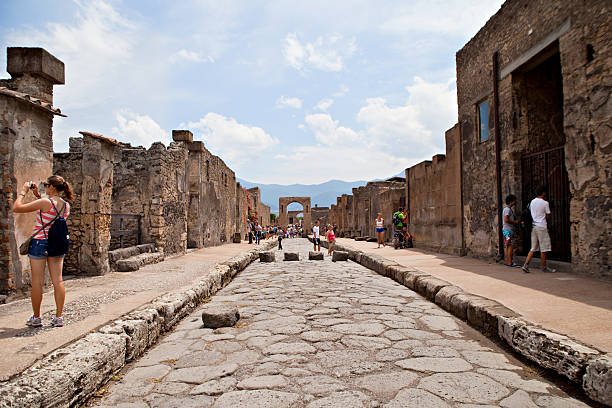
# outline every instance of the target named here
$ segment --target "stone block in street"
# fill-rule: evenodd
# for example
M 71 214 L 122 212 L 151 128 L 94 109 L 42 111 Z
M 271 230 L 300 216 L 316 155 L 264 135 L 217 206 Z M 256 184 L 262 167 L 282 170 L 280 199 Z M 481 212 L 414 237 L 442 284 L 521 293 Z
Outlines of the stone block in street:
M 332 255 L 332 262 L 343 261 L 347 261 L 348 259 L 348 252 L 344 251 L 334 251 Z
M 299 261 L 299 253 L 295 252 L 285 252 L 284 255 L 284 261 Z
M 229 327 L 234 326 L 240 317 L 237 307 L 230 305 L 224 305 L 216 303 L 205 305 L 202 309 L 202 319 L 204 327 L 216 329 L 222 327 Z
M 275 260 L 275 255 L 273 251 L 267 251 L 265 252 L 260 252 L 259 254 L 259 258 L 260 262 L 274 262 Z
M 309 260 L 322 260 L 324 259 L 324 255 L 322 252 L 318 252 L 310 251 L 309 254 Z
M 612 406 L 612 357 L 608 356 L 602 356 L 591 361 L 586 368 L 586 372 L 583 378 L 583 387 L 586 393 L 593 399 L 607 405 Z

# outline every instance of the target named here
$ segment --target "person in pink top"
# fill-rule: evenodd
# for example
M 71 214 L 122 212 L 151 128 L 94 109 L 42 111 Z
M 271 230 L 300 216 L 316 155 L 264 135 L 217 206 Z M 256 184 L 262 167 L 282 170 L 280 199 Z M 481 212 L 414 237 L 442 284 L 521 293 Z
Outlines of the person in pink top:
M 332 254 L 336 239 L 335 238 L 335 234 L 333 229 L 331 225 L 327 226 L 326 238 L 328 242 L 328 255 Z
M 63 256 L 57 257 L 47 256 L 47 234 L 57 215 L 67 218 L 70 213 L 70 206 L 68 201 L 73 201 L 73 194 L 71 186 L 60 176 L 52 175 L 43 184 L 47 198 L 42 198 L 38 191 L 38 186 L 31 181 L 24 184 L 21 192 L 17 197 L 12 207 L 13 213 L 22 213 L 37 212 L 35 226 L 33 231 L 34 235 L 30 243 L 28 254 L 30 261 L 32 276 L 31 298 L 33 314 L 25 324 L 31 327 L 41 327 L 42 323 L 40 315 L 40 310 L 42 299 L 45 267 L 48 266 L 50 276 L 54 289 L 54 295 L 56 306 L 56 315 L 50 324 L 55 327 L 63 327 L 63 320 L 62 315 L 65 298 L 65 288 L 62 280 Z M 24 199 L 31 191 L 37 199 L 24 204 Z M 67 201 L 60 198 L 60 193 L 63 193 Z

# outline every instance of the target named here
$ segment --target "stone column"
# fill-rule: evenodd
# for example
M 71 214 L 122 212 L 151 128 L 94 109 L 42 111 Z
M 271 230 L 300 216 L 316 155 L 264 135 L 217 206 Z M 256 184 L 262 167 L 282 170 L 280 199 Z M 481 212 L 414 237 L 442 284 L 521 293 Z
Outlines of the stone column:
M 164 199 L 163 195 L 164 189 L 164 163 L 166 150 L 162 143 L 154 143 L 149 151 L 151 163 L 150 173 L 152 178 L 151 183 L 150 225 L 150 232 L 158 252 L 164 252 L 165 221 L 164 216 Z
M 110 243 L 111 203 L 113 176 L 113 166 L 114 150 L 117 142 L 104 136 L 86 132 L 79 132 L 83 135 L 82 162 L 81 227 L 83 232 L 82 243 L 79 255 L 79 267 L 83 273 L 94 275 L 102 275 L 110 271 L 108 256 L 108 251 Z
M 188 143 L 189 156 L 188 161 L 188 202 L 187 247 L 192 248 L 203 248 L 202 216 L 201 210 L 202 204 L 203 189 L 202 170 L 202 158 L 204 150 L 204 143 L 199 141 Z

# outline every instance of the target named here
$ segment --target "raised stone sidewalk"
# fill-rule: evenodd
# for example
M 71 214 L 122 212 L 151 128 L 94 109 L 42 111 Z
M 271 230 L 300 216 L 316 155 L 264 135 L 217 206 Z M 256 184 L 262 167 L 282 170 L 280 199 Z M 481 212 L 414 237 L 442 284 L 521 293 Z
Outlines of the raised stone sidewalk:
M 334 249 L 349 252 L 350 259 L 417 292 L 468 323 L 488 336 L 495 336 L 510 346 L 514 351 L 545 368 L 556 372 L 582 387 L 585 393 L 596 401 L 612 406 L 612 298 L 612 285 L 598 281 L 581 280 L 580 287 L 590 292 L 592 301 L 578 302 L 575 290 L 576 282 L 580 278 L 565 274 L 554 275 L 564 282 L 565 290 L 552 280 L 552 274 L 524 274 L 517 268 L 509 268 L 471 259 L 472 268 L 459 261 L 465 258 L 434 254 L 412 249 L 395 251 L 390 247 L 378 249 L 370 243 L 339 238 Z M 517 274 L 519 281 L 529 280 L 524 289 L 517 283 L 517 279 L 503 279 L 509 274 Z M 546 322 L 562 321 L 552 328 L 538 321 L 538 316 L 546 316 Z M 421 254 L 430 258 L 428 262 L 423 262 Z M 584 320 L 576 319 L 576 315 L 582 315 Z M 533 304 L 539 305 L 534 312 Z M 441 264 L 452 264 L 456 267 Z
M 0 384 L 0 407 L 74 406 L 83 402 L 125 364 L 138 357 L 160 337 L 198 305 L 230 282 L 233 276 L 259 257 L 259 252 L 276 246 L 276 241 L 268 241 L 256 247 L 245 244 L 203 249 L 163 263 L 149 266 L 130 277 L 125 274 L 112 274 L 89 282 L 95 292 L 104 298 L 92 298 L 81 280 L 78 290 L 68 288 L 69 299 L 75 297 L 86 305 L 67 303 L 66 309 L 79 309 L 66 320 L 68 324 L 62 328 L 22 329 L 6 329 L 15 318 L 15 314 L 25 322 L 30 311 L 24 309 L 24 302 L 14 302 L 0 308 L 0 316 L 4 327 L 0 342 L 3 347 L 2 371 L 3 379 L 11 378 Z M 39 353 L 19 353 L 29 348 L 36 352 L 37 341 L 57 336 L 59 340 L 41 343 L 46 350 L 61 341 L 57 349 L 37 360 Z M 114 306 L 110 311 L 106 308 L 110 303 Z M 146 284 L 153 279 L 159 282 Z M 82 320 L 79 313 L 86 315 Z M 48 292 L 47 300 L 52 297 Z M 124 290 L 127 285 L 131 290 Z

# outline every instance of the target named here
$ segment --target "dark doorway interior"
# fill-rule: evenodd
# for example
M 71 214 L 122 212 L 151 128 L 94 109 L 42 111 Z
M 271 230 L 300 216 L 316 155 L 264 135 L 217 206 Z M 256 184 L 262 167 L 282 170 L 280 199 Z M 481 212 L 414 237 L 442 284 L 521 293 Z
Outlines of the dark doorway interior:
M 570 198 L 568 177 L 564 161 L 565 135 L 563 129 L 563 86 L 558 43 L 555 43 L 521 67 L 517 72 L 513 73 L 513 81 L 520 100 L 520 133 L 527 141 L 521 160 L 522 190 L 522 203 L 524 208 L 535 196 L 535 191 L 539 185 L 545 185 L 547 189 L 547 200 L 550 204 L 551 214 L 549 221 L 549 231 L 552 243 L 552 251 L 549 255 L 549 259 L 564 261 L 571 261 L 569 209 Z M 525 255 L 530 249 L 530 227 L 523 230 L 523 251 Z

